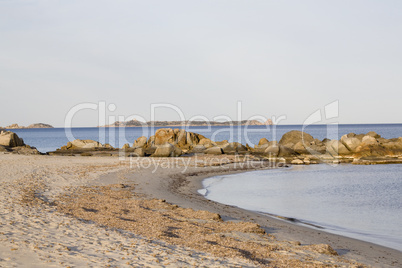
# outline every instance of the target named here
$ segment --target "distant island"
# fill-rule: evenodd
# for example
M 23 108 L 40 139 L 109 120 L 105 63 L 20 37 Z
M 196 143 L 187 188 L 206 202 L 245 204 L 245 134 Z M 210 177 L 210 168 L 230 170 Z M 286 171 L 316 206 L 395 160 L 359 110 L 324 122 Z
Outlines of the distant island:
M 26 126 L 21 126 L 17 124 L 13 124 L 6 127 L 4 128 L 7 129 L 24 129 L 41 128 L 55 128 L 51 125 L 42 123 L 36 123 L 25 127 Z
M 265 123 L 257 120 L 228 121 L 221 122 L 217 121 L 161 121 L 154 121 L 142 122 L 134 119 L 129 121 L 116 121 L 115 123 L 97 127 L 140 127 L 145 125 L 150 126 L 162 127 L 183 126 L 217 126 L 246 125 L 254 125 L 252 126 L 261 125 L 273 125 L 272 119 L 268 119 Z

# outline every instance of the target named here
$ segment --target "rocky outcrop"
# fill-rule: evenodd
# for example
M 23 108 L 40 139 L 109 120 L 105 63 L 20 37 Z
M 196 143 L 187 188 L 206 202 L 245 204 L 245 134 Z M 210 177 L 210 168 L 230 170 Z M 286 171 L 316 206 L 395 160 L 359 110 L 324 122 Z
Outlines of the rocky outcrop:
M 295 144 L 300 144 L 305 147 L 309 147 L 314 140 L 314 138 L 309 134 L 301 131 L 295 130 L 294 130 L 284 134 L 279 142 L 280 145 L 285 146 L 289 148 L 293 148 Z
M 18 135 L 10 131 L 1 131 L 0 136 L 0 145 L 2 145 L 6 147 L 12 147 L 23 146 L 25 145 L 23 139 L 19 138 Z
M 73 155 L 92 156 L 119 156 L 119 148 L 114 148 L 109 144 L 102 144 L 96 141 L 92 140 L 85 140 L 77 139 L 66 144 L 68 145 L 63 146 L 55 151 L 46 153 L 52 155 L 65 155 L 69 156 Z
M 77 139 L 75 140 L 67 143 L 66 148 L 67 149 L 72 149 L 70 150 L 77 149 L 91 149 L 102 148 L 103 146 L 103 145 L 96 141 L 92 140 L 83 140 Z
M 19 154 L 28 154 L 26 155 L 35 154 L 40 154 L 40 152 L 34 147 L 29 146 L 24 143 L 23 139 L 19 138 L 17 134 L 10 131 L 1 131 L 0 134 L 0 152 L 9 152 Z
M 137 138 L 137 141 L 136 139 L 133 145 L 134 148 L 144 148 L 142 147 L 146 146 L 147 142 L 147 138 L 144 136 L 140 136 L 142 137 Z
M 178 156 L 184 153 L 191 151 L 194 147 L 198 145 L 202 139 L 202 144 L 210 148 L 209 143 L 213 143 L 208 139 L 206 139 L 203 135 L 191 132 L 188 132 L 183 129 L 161 128 L 163 129 L 158 129 L 155 133 L 155 135 L 150 138 L 145 146 L 147 148 L 155 147 L 155 152 L 150 156 L 157 157 L 174 156 Z M 172 148 L 172 152 L 168 152 L 168 148 Z
M 219 141 L 213 141 L 199 134 L 187 131 L 183 129 L 162 128 L 157 130 L 153 136 L 148 139 L 144 136 L 137 138 L 131 147 L 126 143 L 121 150 L 113 148 L 109 145 L 103 145 L 96 141 L 90 140 L 77 140 L 70 142 L 65 146 L 52 153 L 70 155 L 124 155 L 132 157 L 177 157 L 183 155 L 197 154 L 214 155 L 244 155 L 276 161 L 297 164 L 313 164 L 323 162 L 337 163 L 342 162 L 352 162 L 356 164 L 365 163 L 402 163 L 402 138 L 385 139 L 373 131 L 366 134 L 356 134 L 352 133 L 342 136 L 340 140 L 333 140 L 325 139 L 321 141 L 304 132 L 294 130 L 284 134 L 280 141 L 269 141 L 263 137 L 254 148 L 237 142 Z

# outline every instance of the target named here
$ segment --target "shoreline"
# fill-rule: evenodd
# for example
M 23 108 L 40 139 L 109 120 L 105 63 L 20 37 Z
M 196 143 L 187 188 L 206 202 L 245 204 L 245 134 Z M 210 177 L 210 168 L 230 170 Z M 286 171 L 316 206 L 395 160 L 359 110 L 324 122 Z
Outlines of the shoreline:
M 397 250 L 369 242 L 327 232 L 324 230 L 319 230 L 305 225 L 292 222 L 272 216 L 244 209 L 215 202 L 207 199 L 197 192 L 203 188 L 202 181 L 210 177 L 255 171 L 256 169 L 249 170 L 240 170 L 230 171 L 215 170 L 209 171 L 201 170 L 197 173 L 191 170 L 186 174 L 174 173 L 163 176 L 157 173 L 152 176 L 153 183 L 143 181 L 137 177 L 136 182 L 141 187 L 136 192 L 151 198 L 165 199 L 169 203 L 175 204 L 181 207 L 190 208 L 197 210 L 204 210 L 220 214 L 223 220 L 235 220 L 250 221 L 259 224 L 267 233 L 272 234 L 280 240 L 287 241 L 298 241 L 302 244 L 329 244 L 341 257 L 375 267 L 379 265 L 382 267 L 398 267 L 402 262 L 402 252 Z M 128 181 L 130 181 L 130 176 L 127 177 Z
M 242 209 L 221 204 L 208 200 L 198 193 L 203 179 L 213 176 L 237 173 L 259 169 L 272 168 L 267 161 L 260 162 L 261 166 L 246 167 L 236 166 L 242 163 L 232 159 L 225 163 L 221 161 L 211 162 L 209 158 L 186 158 L 190 161 L 185 163 L 179 158 L 155 158 L 155 163 L 161 165 L 154 171 L 153 166 L 146 168 L 135 165 L 148 158 L 135 158 L 122 161 L 114 157 L 85 157 L 0 154 L 0 227 L 0 264 L 6 267 L 30 265 L 33 259 L 37 267 L 60 266 L 87 266 L 96 267 L 109 262 L 112 266 L 125 267 L 143 265 L 173 267 L 177 266 L 236 267 L 274 266 L 281 267 L 334 267 L 360 267 L 356 262 L 375 267 L 400 267 L 402 256 L 401 252 L 364 242 L 327 233 Z M 177 160 L 179 164 L 168 166 L 162 164 L 173 163 Z M 334 255 L 332 248 L 338 251 L 339 256 Z M 208 166 L 203 165 L 200 161 L 209 162 Z
M 292 183 L 284 185 L 281 184 L 282 177 L 275 176 L 278 174 L 288 174 L 284 177 L 294 176 L 298 179 L 302 174 L 298 175 L 299 171 L 317 171 L 326 170 L 325 165 L 311 165 L 307 166 L 289 166 L 288 170 L 278 171 L 267 171 L 260 173 L 260 171 L 248 171 L 244 173 L 233 176 L 236 183 L 236 190 L 241 190 L 238 183 L 248 183 L 248 180 L 259 174 L 264 174 L 264 179 L 269 178 L 271 183 L 278 183 L 284 188 L 278 198 L 269 199 L 267 205 L 259 209 L 255 209 L 248 207 L 247 203 L 241 205 L 231 195 L 232 191 L 228 190 L 232 187 L 231 176 L 218 176 L 205 179 L 202 183 L 202 191 L 197 191 L 202 195 L 208 195 L 204 198 L 220 203 L 242 208 L 258 214 L 264 215 L 302 226 L 304 226 L 334 234 L 367 242 L 402 252 L 402 241 L 396 239 L 400 237 L 398 232 L 400 228 L 394 225 L 394 229 L 388 228 L 388 224 L 398 222 L 399 217 L 390 218 L 384 215 L 379 218 L 375 216 L 387 212 L 382 209 L 370 212 L 372 218 L 353 218 L 353 214 L 349 214 L 341 213 L 331 219 L 320 217 L 321 213 L 298 213 L 299 209 L 296 210 L 289 207 L 289 211 L 278 210 L 276 204 L 281 205 L 282 200 L 286 200 L 290 196 L 285 188 L 291 187 Z M 345 170 L 353 171 L 354 170 L 359 173 L 367 171 L 367 167 L 356 166 L 349 163 L 341 163 L 337 168 L 339 172 L 345 173 Z M 220 188 L 224 193 L 220 191 L 215 192 L 214 196 L 209 196 L 209 187 L 213 192 L 214 188 L 213 183 L 222 183 L 221 179 L 226 187 Z M 379 226 L 370 230 L 361 228 L 361 224 L 376 219 L 381 219 L 381 221 L 376 221 L 377 224 L 372 223 L 372 226 Z M 362 187 L 367 183 L 363 180 L 367 180 L 368 173 L 358 179 L 353 175 L 354 181 L 360 181 Z M 399 172 L 401 166 L 392 166 L 385 169 L 391 173 Z M 319 180 L 326 179 L 321 175 L 315 175 L 310 173 L 311 177 Z M 337 221 L 346 218 L 351 225 L 342 225 L 343 221 L 339 222 Z M 333 205 L 339 211 L 336 203 L 329 206 L 327 204 L 327 211 L 333 209 Z M 298 195 L 298 199 L 303 203 L 304 196 L 309 197 L 306 192 L 305 195 Z M 309 181 L 307 189 L 316 186 Z M 322 196 L 322 201 L 328 202 L 328 196 Z M 369 168 L 369 170 L 376 170 L 382 167 L 377 166 Z M 253 205 L 264 204 L 264 200 L 257 203 L 253 201 Z M 230 201 L 225 196 L 225 192 L 231 196 Z M 391 215 L 398 215 L 398 211 L 394 211 Z M 272 190 L 272 187 L 267 186 L 266 190 Z M 366 181 L 369 186 L 372 182 Z M 379 227 L 384 230 L 379 232 Z M 243 197 L 239 199 L 246 201 Z M 204 188 L 205 180 L 207 181 Z M 299 208 L 304 209 L 304 206 Z M 381 198 L 382 195 L 377 197 Z M 225 189 L 228 189 L 227 193 Z M 360 207 L 359 211 L 362 211 Z

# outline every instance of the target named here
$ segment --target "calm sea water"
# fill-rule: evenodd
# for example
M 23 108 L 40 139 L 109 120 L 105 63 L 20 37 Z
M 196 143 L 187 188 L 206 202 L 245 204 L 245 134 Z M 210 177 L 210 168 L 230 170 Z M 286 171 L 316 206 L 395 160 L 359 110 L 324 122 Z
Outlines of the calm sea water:
M 267 213 L 287 217 L 295 218 L 303 222 L 323 227 L 326 231 L 386 246 L 402 251 L 402 165 L 373 165 L 369 166 L 341 165 L 335 167 L 323 164 L 308 166 L 294 166 L 290 168 L 259 171 L 210 178 L 203 181 L 205 189 L 201 190 L 208 199 L 226 204 L 240 207 L 249 210 Z
M 325 138 L 338 139 L 343 135 L 352 132 L 357 133 L 366 133 L 370 131 L 374 131 L 386 138 L 393 138 L 402 136 L 402 124 L 369 124 L 365 125 L 340 125 L 336 126 L 332 125 L 312 125 L 305 128 L 301 125 L 256 126 L 228 127 L 187 127 L 186 130 L 202 134 L 216 141 L 226 140 L 233 141 L 238 141 L 244 144 L 247 143 L 251 146 L 258 143 L 259 139 L 264 137 L 270 140 L 280 140 L 283 134 L 292 130 L 302 130 L 321 140 Z M 54 151 L 64 145 L 70 140 L 79 139 L 89 139 L 96 140 L 102 143 L 108 143 L 115 147 L 121 148 L 125 143 L 132 144 L 138 137 L 142 136 L 151 137 L 157 128 L 152 128 L 133 127 L 129 128 L 78 128 L 66 129 L 62 128 L 44 129 L 19 129 L 11 130 L 24 139 L 25 143 L 35 147 L 42 152 Z M 71 130 L 71 138 L 67 134 Z

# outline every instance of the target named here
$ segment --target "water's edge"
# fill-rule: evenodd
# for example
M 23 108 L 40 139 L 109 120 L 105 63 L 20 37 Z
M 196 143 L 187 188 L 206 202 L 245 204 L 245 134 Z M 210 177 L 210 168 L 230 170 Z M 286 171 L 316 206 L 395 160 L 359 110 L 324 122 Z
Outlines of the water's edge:
M 215 183 L 221 183 L 229 180 L 228 176 L 220 176 L 207 178 L 202 181 L 203 188 L 198 190 L 198 193 L 202 195 L 205 198 L 219 203 L 236 207 L 248 210 L 252 212 L 282 220 L 295 224 L 299 224 L 307 227 L 325 231 L 331 233 L 364 241 L 391 248 L 402 252 L 402 239 L 388 240 L 394 235 L 392 234 L 383 235 L 380 233 L 371 233 L 359 228 L 359 222 L 355 223 L 355 228 L 346 228 L 340 225 L 335 224 L 332 222 L 308 220 L 302 217 L 296 216 L 291 213 L 277 213 L 277 212 L 258 209 L 250 209 L 250 207 L 235 202 L 225 201 L 223 197 L 219 199 L 211 196 L 213 189 Z M 247 174 L 253 174 L 255 171 L 254 171 L 232 175 L 238 177 Z M 395 168 L 400 169 L 402 165 L 396 165 Z M 383 229 L 386 227 L 378 226 L 379 229 Z M 237 191 L 237 197 L 242 196 Z M 399 219 L 402 219 L 402 215 L 398 215 Z M 376 215 L 373 217 L 381 217 L 381 215 Z M 265 170 L 263 171 L 256 171 L 257 172 L 268 172 Z M 367 166 L 359 167 L 360 168 L 367 168 Z M 230 189 L 226 183 L 226 188 Z M 293 171 L 291 175 L 289 176 L 294 176 Z M 383 209 L 387 211 L 387 208 Z M 351 165 L 346 165 L 349 166 L 355 166 Z

